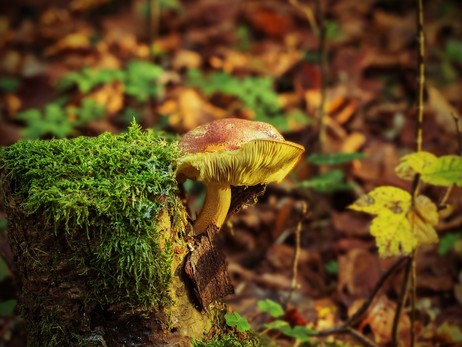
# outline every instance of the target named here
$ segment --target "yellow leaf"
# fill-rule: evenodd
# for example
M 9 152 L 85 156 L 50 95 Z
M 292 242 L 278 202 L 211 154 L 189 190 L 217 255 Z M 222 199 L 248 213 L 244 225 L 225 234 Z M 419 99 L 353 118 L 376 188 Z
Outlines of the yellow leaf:
M 397 176 L 403 179 L 408 180 L 413 180 L 416 173 L 423 174 L 425 168 L 437 161 L 437 157 L 431 153 L 422 151 L 409 154 L 402 157 L 399 164 L 395 169 Z
M 402 157 L 399 164 L 395 169 L 396 174 L 401 178 L 407 180 L 413 180 L 415 174 L 420 174 L 423 182 L 439 186 L 447 186 L 454 184 L 462 187 L 462 157 L 457 155 L 449 155 L 438 157 L 428 152 L 416 152 Z
M 412 232 L 410 223 L 406 216 L 402 214 L 394 216 L 390 214 L 382 214 L 373 219 L 370 229 L 371 234 L 375 237 L 379 253 L 381 257 L 386 257 L 406 255 L 411 253 L 417 246 L 417 241 Z
M 414 207 L 415 212 L 419 215 L 421 219 L 425 220 L 429 225 L 435 226 L 438 224 L 439 216 L 438 210 L 436 205 L 427 197 L 422 195 L 416 196 Z
M 349 207 L 354 210 L 376 215 L 384 213 L 386 211 L 396 214 L 404 213 L 409 209 L 411 202 L 411 197 L 408 192 L 398 188 L 390 186 L 385 186 L 383 187 L 379 187 L 375 189 L 367 194 L 363 195 Z
M 391 256 L 408 255 L 419 246 L 438 242 L 438 237 L 434 228 L 438 221 L 437 206 L 428 198 L 421 195 L 416 198 L 413 206 L 411 195 L 407 192 L 401 189 L 389 186 L 376 188 L 368 194 L 362 196 L 353 204 L 349 208 L 375 215 L 377 215 L 372 222 L 370 230 L 371 234 L 375 237 L 380 256 L 385 257 Z

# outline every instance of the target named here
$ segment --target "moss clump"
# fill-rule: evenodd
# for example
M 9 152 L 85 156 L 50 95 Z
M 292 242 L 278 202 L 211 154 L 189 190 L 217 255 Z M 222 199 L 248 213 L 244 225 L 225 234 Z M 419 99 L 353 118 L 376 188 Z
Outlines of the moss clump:
M 178 189 L 172 162 L 180 155 L 175 142 L 170 143 L 148 131 L 142 131 L 139 126 L 133 124 L 127 133 L 117 136 L 107 133 L 95 138 L 80 137 L 71 140 L 21 141 L 0 151 L 1 184 L 8 185 L 25 216 L 43 216 L 44 226 L 52 226 L 56 237 L 64 236 L 68 245 L 73 249 L 74 261 L 91 273 L 91 292 L 88 299 L 103 304 L 123 301 L 137 307 L 145 307 L 162 304 L 169 300 L 168 289 L 171 280 L 172 238 L 158 223 L 158 216 L 161 211 L 167 211 L 173 223 L 172 231 L 183 222 L 180 217 L 174 218 L 181 203 L 175 194 Z M 59 253 L 56 258 L 59 263 Z
M 255 333 L 249 332 L 244 333 L 229 332 L 229 333 L 217 334 L 211 339 L 206 341 L 202 340 L 197 340 L 192 342 L 192 347 L 252 347 L 275 346 L 268 340 L 270 339 L 266 340 L 264 336 L 260 336 Z

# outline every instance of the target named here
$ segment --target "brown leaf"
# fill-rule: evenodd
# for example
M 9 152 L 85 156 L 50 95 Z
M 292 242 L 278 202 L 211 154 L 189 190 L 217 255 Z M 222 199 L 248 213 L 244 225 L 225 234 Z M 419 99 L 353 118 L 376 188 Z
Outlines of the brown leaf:
M 380 275 L 380 265 L 379 260 L 376 254 L 371 254 L 368 250 L 360 249 L 352 249 L 344 256 L 339 257 L 339 275 L 338 285 L 339 291 L 347 290 L 349 294 L 355 297 L 366 297 L 370 292 L 374 286 Z
M 447 132 L 453 135 L 456 131 L 455 123 L 453 117 L 450 115 L 458 115 L 458 112 L 436 88 L 430 85 L 427 86 L 429 108 L 430 107 L 435 114 L 435 121 Z
M 260 6 L 255 6 L 247 11 L 246 16 L 251 25 L 256 29 L 262 32 L 266 35 L 272 37 L 284 37 L 288 33 L 293 30 L 293 25 L 291 21 L 290 17 L 281 14 L 272 9 L 264 7 L 259 4 Z
M 10 117 L 14 115 L 21 107 L 21 102 L 20 98 L 16 95 L 15 94 L 7 93 L 4 97 L 6 109 L 7 112 Z
M 383 295 L 378 297 L 372 305 L 361 325 L 361 330 L 367 325 L 369 325 L 377 343 L 382 344 L 390 342 L 393 323 L 396 310 L 396 303 L 388 299 L 386 296 Z M 408 315 L 403 312 L 400 317 L 398 329 L 398 339 L 403 342 L 409 339 L 410 320 Z
M 350 236 L 362 236 L 369 235 L 370 218 L 364 214 L 353 213 L 349 211 L 344 212 L 340 212 L 332 211 L 332 219 L 333 225 L 336 230 L 344 233 Z

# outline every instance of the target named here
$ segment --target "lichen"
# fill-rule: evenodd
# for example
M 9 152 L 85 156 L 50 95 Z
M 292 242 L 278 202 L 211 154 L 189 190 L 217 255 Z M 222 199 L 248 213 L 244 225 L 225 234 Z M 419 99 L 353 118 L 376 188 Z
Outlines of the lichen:
M 123 300 L 136 307 L 146 307 L 161 306 L 170 300 L 168 289 L 171 281 L 172 239 L 172 230 L 178 231 L 184 220 L 184 216 L 175 212 L 182 208 L 178 196 L 173 163 L 179 154 L 176 143 L 167 141 L 149 131 L 143 131 L 134 123 L 126 133 L 118 136 L 106 133 L 94 138 L 82 137 L 69 140 L 44 140 L 22 141 L 0 150 L 0 183 L 11 188 L 25 216 L 42 216 L 46 226 L 50 226 L 56 235 L 63 234 L 69 245 L 75 249 L 75 263 L 81 263 L 92 275 L 92 292 L 87 300 L 107 304 Z M 161 211 L 167 211 L 173 225 L 168 231 L 157 223 Z M 82 243 L 82 232 L 87 242 Z

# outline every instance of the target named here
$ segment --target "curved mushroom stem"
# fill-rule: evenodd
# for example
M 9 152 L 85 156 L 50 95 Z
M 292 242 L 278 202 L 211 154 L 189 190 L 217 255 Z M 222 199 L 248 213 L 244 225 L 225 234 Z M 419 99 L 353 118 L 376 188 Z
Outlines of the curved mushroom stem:
M 201 211 L 194 224 L 194 234 L 197 235 L 204 233 L 210 224 L 214 224 L 219 230 L 224 222 L 228 213 L 231 201 L 231 188 L 229 185 L 213 184 L 206 184 L 206 197 Z

